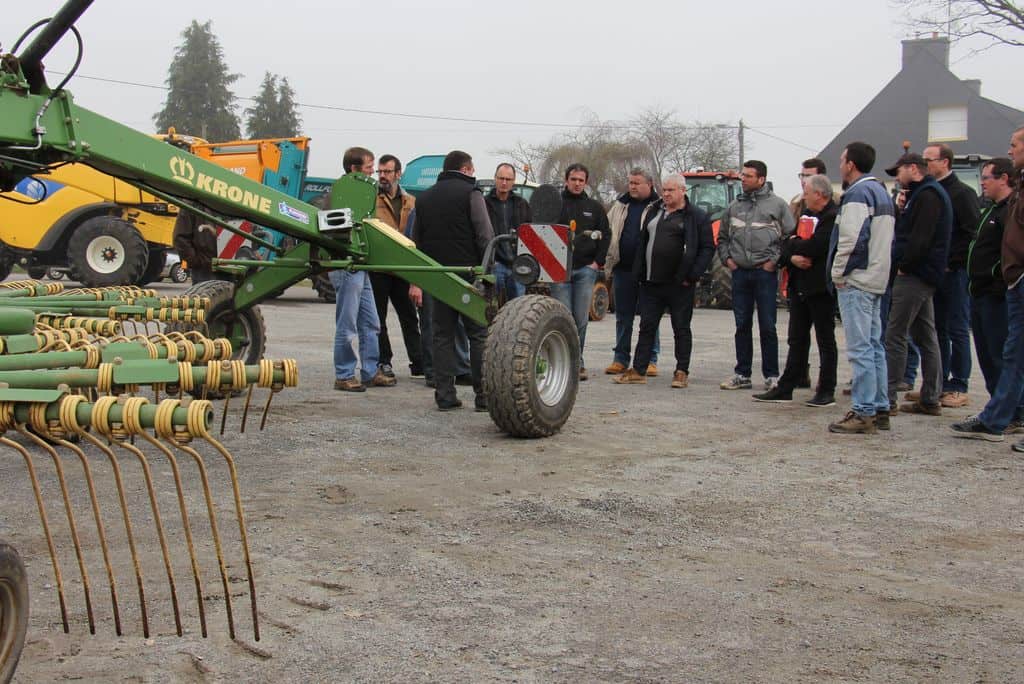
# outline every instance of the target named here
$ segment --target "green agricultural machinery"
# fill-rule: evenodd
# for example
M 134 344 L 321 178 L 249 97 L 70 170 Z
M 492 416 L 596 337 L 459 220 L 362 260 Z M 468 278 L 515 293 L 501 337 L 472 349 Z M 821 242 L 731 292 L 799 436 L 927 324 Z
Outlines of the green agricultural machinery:
M 579 342 L 570 312 L 551 298 L 529 294 L 498 308 L 492 270 L 493 243 L 478 267 L 450 267 L 437 263 L 373 216 L 377 189 L 372 178 L 348 173 L 333 184 L 328 208 L 322 210 L 78 106 L 65 86 L 79 65 L 55 88 L 47 85 L 41 60 L 70 31 L 81 50 L 82 38 L 74 24 L 92 0 L 68 0 L 53 17 L 36 22 L 0 59 L 0 199 L 27 175 L 40 176 L 66 163 L 83 163 L 125 181 L 235 232 L 238 218 L 285 234 L 294 246 L 286 248 L 245 233 L 247 239 L 275 253 L 272 261 L 223 260 L 214 262 L 221 279 L 196 285 L 179 298 L 160 298 L 153 292 L 127 288 L 63 291 L 58 283 L 5 283 L 0 298 L 0 443 L 25 460 L 52 561 L 63 624 L 69 627 L 59 559 L 34 462 L 46 457 L 56 471 L 91 630 L 96 627 L 86 568 L 99 552 L 85 544 L 73 514 L 63 460 L 78 464 L 90 493 L 93 525 L 89 531 L 99 537 L 118 635 L 121 631 L 120 605 L 92 474 L 102 466 L 113 473 L 139 597 L 133 607 L 148 635 L 147 602 L 117 453 L 140 462 L 166 567 L 177 632 L 182 622 L 165 532 L 153 493 L 155 485 L 142 445 L 171 464 L 196 592 L 198 616 L 205 636 L 206 622 L 199 567 L 182 490 L 184 475 L 175 454 L 196 465 L 223 584 L 229 632 L 235 635 L 224 557 L 207 469 L 192 441 L 206 443 L 227 463 L 239 533 L 234 537 L 246 560 L 254 639 L 259 637 L 254 584 L 233 459 L 211 435 L 212 407 L 207 398 L 224 398 L 225 418 L 230 399 L 246 391 L 243 429 L 254 387 L 276 392 L 299 381 L 294 362 L 264 360 L 266 329 L 258 304 L 298 282 L 338 269 L 394 272 L 489 329 L 484 358 L 484 382 L 490 416 L 500 430 L 515 437 L 545 437 L 558 431 L 571 414 L 578 388 Z M 26 573 L 14 549 L 0 541 L 0 682 L 13 675 L 28 620 Z M 524 254 L 523 281 L 537 278 L 540 268 Z

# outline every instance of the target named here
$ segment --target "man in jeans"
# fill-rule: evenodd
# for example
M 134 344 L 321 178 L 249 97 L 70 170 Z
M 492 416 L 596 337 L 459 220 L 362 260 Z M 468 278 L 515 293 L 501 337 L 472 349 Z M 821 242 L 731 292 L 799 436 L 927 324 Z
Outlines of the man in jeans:
M 1020 405 L 1024 391 L 1024 290 L 1021 282 L 1024 276 L 1024 186 L 1019 181 L 1016 190 L 1007 207 L 1001 251 L 1001 274 L 1006 285 L 1007 335 L 1003 351 L 1002 366 L 997 386 L 981 414 L 951 426 L 958 436 L 993 441 L 1003 441 L 1005 432 L 1011 425 Z M 1009 154 L 1018 180 L 1024 170 L 1024 126 L 1013 132 Z M 1013 445 L 1014 452 L 1024 452 L 1024 440 Z
M 730 205 L 721 218 L 718 248 L 719 259 L 732 271 L 732 302 L 736 326 L 735 341 L 737 363 L 734 376 L 720 384 L 722 390 L 751 389 L 753 354 L 752 326 L 755 306 L 757 310 L 763 372 L 766 390 L 773 390 L 778 380 L 778 341 L 776 329 L 778 278 L 777 266 L 781 253 L 781 242 L 794 232 L 796 223 L 787 203 L 766 187 L 767 168 L 763 161 L 752 160 L 744 162 L 741 174 L 742 193 Z
M 628 190 L 612 206 L 608 213 L 611 237 L 605 263 L 605 271 L 612 279 L 613 298 L 615 305 L 615 326 L 616 332 L 613 362 L 605 370 L 606 374 L 617 375 L 625 372 L 631 362 L 633 322 L 639 311 L 639 283 L 633 271 L 641 234 L 641 220 L 647 208 L 659 200 L 651 174 L 641 168 L 632 168 L 628 176 Z M 659 333 L 656 329 L 653 347 L 646 373 L 650 378 L 657 375 L 656 365 L 660 349 Z
M 364 392 L 367 385 L 377 387 L 395 386 L 395 379 L 385 376 L 378 367 L 379 353 L 378 340 L 380 325 L 369 275 L 364 271 L 351 272 L 343 268 L 329 272 L 329 278 L 336 292 L 334 356 L 335 376 L 334 389 L 349 392 Z M 360 146 L 347 149 L 342 159 L 345 173 L 359 173 L 370 177 L 374 170 L 374 155 L 368 150 Z M 360 379 L 355 376 L 357 361 L 360 368 Z M 358 358 L 354 346 L 357 339 L 359 346 Z
M 886 171 L 896 177 L 906 198 L 897 202 L 903 205 L 896 222 L 892 251 L 892 301 L 885 335 L 890 405 L 895 406 L 900 376 L 906 370 L 908 334 L 918 347 L 921 358 L 922 389 L 918 398 L 899 407 L 902 411 L 933 416 L 941 415 L 942 367 L 935 324 L 933 297 L 946 272 L 953 217 L 952 207 L 945 191 L 933 177 L 926 173 L 926 163 L 920 155 L 908 152 Z
M 881 300 L 888 284 L 894 223 L 894 206 L 883 184 L 869 174 L 875 162 L 875 149 L 864 142 L 851 142 L 840 157 L 840 175 L 847 189 L 842 199 L 836 228 L 832 233 L 829 252 L 829 276 L 836 289 L 846 339 L 847 353 L 853 372 L 851 391 L 852 409 L 840 420 L 829 425 L 829 432 L 847 434 L 873 434 L 878 429 L 889 429 L 889 403 L 887 393 L 887 362 L 881 338 Z
M 584 381 L 588 377 L 583 355 L 589 312 L 598 271 L 603 267 L 610 240 L 610 231 L 607 217 L 601 204 L 588 196 L 584 190 L 589 178 L 589 170 L 583 164 L 573 162 L 565 171 L 565 187 L 562 193 L 562 205 L 559 223 L 565 225 L 575 222 L 576 230 L 573 243 L 572 270 L 569 283 L 551 284 L 551 295 L 567 307 L 575 320 L 579 337 L 581 356 L 579 379 Z

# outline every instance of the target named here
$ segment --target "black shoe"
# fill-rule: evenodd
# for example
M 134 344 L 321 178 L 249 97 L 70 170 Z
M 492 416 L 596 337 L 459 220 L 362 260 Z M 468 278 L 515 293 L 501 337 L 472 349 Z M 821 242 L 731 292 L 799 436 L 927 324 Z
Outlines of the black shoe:
M 461 374 L 456 376 L 455 380 L 455 384 L 459 386 L 472 386 L 473 382 L 472 375 L 468 373 L 466 374 Z
M 488 412 L 488 407 L 486 397 L 478 394 L 475 398 L 474 406 L 476 412 Z
M 414 378 L 424 377 L 424 371 L 422 367 L 416 365 L 410 364 L 410 376 Z
M 425 386 L 429 388 L 436 388 L 436 382 L 433 377 L 427 377 L 425 380 Z
M 772 403 L 788 402 L 792 401 L 792 391 L 782 389 L 777 386 L 767 391 L 759 394 L 753 394 L 753 400 L 761 402 L 774 402 Z
M 457 399 L 451 402 L 437 402 L 438 410 L 443 412 L 455 410 L 460 408 L 464 405 L 461 400 Z
M 825 392 L 817 392 L 812 399 L 805 402 L 806 406 L 819 408 L 822 407 L 829 407 L 836 404 L 834 394 Z
M 392 365 L 389 363 L 381 363 L 378 367 L 379 371 L 385 376 L 391 378 L 395 378 L 395 374 Z
M 952 424 L 951 429 L 958 434 L 957 436 L 988 441 L 999 442 L 1004 441 L 1004 435 L 989 428 L 976 416 L 973 416 L 964 421 Z

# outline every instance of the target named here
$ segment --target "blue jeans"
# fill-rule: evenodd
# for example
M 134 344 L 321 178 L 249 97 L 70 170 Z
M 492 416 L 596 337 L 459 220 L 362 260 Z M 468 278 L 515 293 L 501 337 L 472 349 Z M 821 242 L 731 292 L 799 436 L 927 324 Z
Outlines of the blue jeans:
M 990 396 L 994 394 L 1002 368 L 1002 354 L 1007 334 L 1007 310 L 1005 297 L 990 294 L 972 298 L 971 307 L 971 323 L 975 343 L 975 347 L 986 388 Z
M 631 270 L 617 268 L 613 273 L 612 283 L 613 297 L 615 309 L 616 338 L 613 361 L 620 363 L 624 366 L 629 367 L 631 356 L 631 341 L 635 316 L 639 313 L 639 285 Z M 660 350 L 660 333 L 656 328 L 654 338 L 653 347 L 649 362 L 656 365 Z
M 585 367 L 582 357 L 594 286 L 597 278 L 597 271 L 589 266 L 573 269 L 570 282 L 551 285 L 551 295 L 568 308 L 572 315 L 576 324 L 580 343 L 581 357 L 581 367 Z
M 732 272 L 732 302 L 736 328 L 735 337 L 736 359 L 735 374 L 750 378 L 752 373 L 753 353 L 752 328 L 755 304 L 757 309 L 763 377 L 779 377 L 778 340 L 776 331 L 778 272 L 769 272 L 759 268 L 748 269 L 738 268 Z
M 1024 293 L 1020 284 L 1015 288 L 1008 289 L 1006 298 L 1007 312 L 1007 335 L 1003 350 L 1002 369 L 994 392 L 983 410 L 978 417 L 985 426 L 994 431 L 1002 432 L 1014 418 L 1018 417 L 1024 391 Z
M 851 395 L 853 411 L 862 416 L 872 416 L 881 411 L 888 412 L 889 408 L 886 352 L 882 340 L 881 296 L 848 286 L 838 290 L 838 302 L 845 334 L 847 354 L 853 373 Z
M 369 274 L 363 271 L 353 273 L 343 270 L 329 271 L 329 278 L 336 291 L 336 326 L 334 346 L 334 357 L 335 375 L 337 379 L 347 379 L 355 376 L 357 361 L 360 367 L 360 375 L 363 382 L 368 382 L 377 372 L 379 356 L 378 340 L 380 325 Z M 359 352 L 357 357 L 355 344 L 358 338 Z
M 505 265 L 499 262 L 495 262 L 494 267 L 494 273 L 496 280 L 496 289 L 500 295 L 503 303 L 525 294 L 526 289 L 524 285 L 513 278 L 511 267 Z
M 967 273 L 965 268 L 961 267 L 946 272 L 942 281 L 937 288 L 934 298 L 936 330 L 939 344 L 943 379 L 943 392 L 967 392 L 972 363 L 971 356 L 970 329 L 970 299 L 968 294 Z

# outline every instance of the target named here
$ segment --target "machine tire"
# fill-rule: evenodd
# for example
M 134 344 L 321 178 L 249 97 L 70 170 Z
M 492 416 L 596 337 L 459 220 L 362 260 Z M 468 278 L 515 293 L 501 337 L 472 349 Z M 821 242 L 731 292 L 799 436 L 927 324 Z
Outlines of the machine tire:
M 64 271 L 59 269 L 55 267 L 47 268 L 46 277 L 51 280 L 58 281 L 64 279 L 66 275 Z
M 90 218 L 74 229 L 68 243 L 68 256 L 71 278 L 88 287 L 97 287 L 136 284 L 144 274 L 149 256 L 149 251 L 145 241 L 132 225 L 120 219 L 104 216 Z
M 700 295 L 697 304 L 701 308 L 732 309 L 732 274 L 728 267 L 721 262 L 717 255 L 715 255 L 705 283 L 699 289 Z
M 336 297 L 335 289 L 326 272 L 312 276 L 312 285 L 322 301 L 329 303 L 336 303 Z
M 12 678 L 21 654 L 29 621 L 29 595 L 28 580 L 22 561 L 15 548 L 4 542 L 0 542 L 0 682 L 6 683 Z
M 171 281 L 175 283 L 185 283 L 189 278 L 188 271 L 182 268 L 181 263 L 180 262 L 172 265 L 168 274 Z
M 546 437 L 556 433 L 568 419 L 575 403 L 579 382 L 580 348 L 575 322 L 567 309 L 554 298 L 537 295 L 525 295 L 512 300 L 499 310 L 488 332 L 484 353 L 483 388 L 487 398 L 490 417 L 501 430 L 513 436 L 528 438 Z
M 13 254 L 4 246 L 0 246 L 0 280 L 6 279 L 10 274 L 14 264 L 15 259 Z
M 153 282 L 160 280 L 160 275 L 165 264 L 167 250 L 163 248 L 149 248 L 147 264 L 142 275 L 136 284 L 141 287 L 143 287 Z
M 33 266 L 31 267 L 27 267 L 26 272 L 29 278 L 36 280 L 41 280 L 47 276 L 48 269 L 44 266 Z
M 233 351 L 232 358 L 242 360 L 248 365 L 256 364 L 264 356 L 266 339 L 266 326 L 261 312 L 256 305 L 239 312 L 235 310 L 233 301 L 234 285 L 228 281 L 212 280 L 193 285 L 184 292 L 182 296 L 193 296 L 208 297 L 212 303 L 206 315 L 205 331 L 202 324 L 198 325 L 174 323 L 168 325 L 169 330 L 182 331 L 195 328 L 212 338 L 219 337 L 226 337 L 231 340 Z
M 604 281 L 598 280 L 594 285 L 592 298 L 589 311 L 589 320 L 594 321 L 602 321 L 609 311 L 609 290 L 607 285 Z

